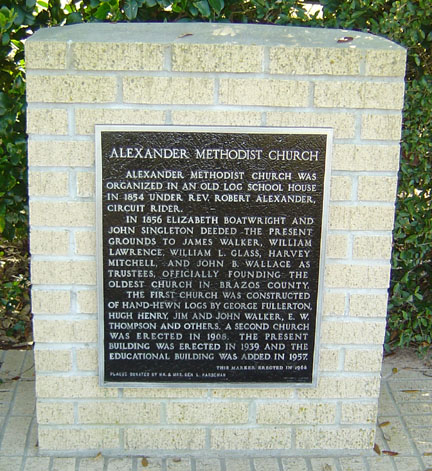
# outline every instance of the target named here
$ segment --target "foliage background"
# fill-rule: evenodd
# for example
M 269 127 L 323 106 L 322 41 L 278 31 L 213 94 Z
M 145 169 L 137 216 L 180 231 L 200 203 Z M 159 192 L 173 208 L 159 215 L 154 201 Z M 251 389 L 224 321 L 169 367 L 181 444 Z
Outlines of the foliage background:
M 408 51 L 407 83 L 402 144 L 402 154 L 396 217 L 386 349 L 415 344 L 420 351 L 427 351 L 432 345 L 432 231 L 431 184 L 432 172 L 431 157 L 432 135 L 432 3 L 428 0 L 321 0 L 322 15 L 310 11 L 310 2 L 297 0 L 69 0 L 2 0 L 0 11 L 0 233 L 4 240 L 25 239 L 27 231 L 25 103 L 25 68 L 22 42 L 38 28 L 82 22 L 157 21 L 202 21 L 254 23 L 344 28 L 365 31 L 384 36 L 406 47 Z M 2 281 L 0 292 L 0 319 L 9 316 L 22 300 L 26 288 L 19 276 L 15 274 L 12 280 L 5 279 L 5 270 L 0 270 Z

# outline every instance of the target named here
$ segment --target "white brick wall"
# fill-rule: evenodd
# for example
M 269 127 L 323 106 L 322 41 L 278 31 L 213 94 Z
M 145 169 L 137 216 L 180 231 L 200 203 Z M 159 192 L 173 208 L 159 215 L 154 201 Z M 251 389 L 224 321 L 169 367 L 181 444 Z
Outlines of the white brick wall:
M 405 50 L 383 39 L 355 32 L 352 44 L 336 43 L 346 33 L 336 30 L 309 30 L 308 42 L 301 28 L 241 25 L 175 24 L 92 24 L 38 31 L 26 44 L 30 186 L 30 210 L 34 325 L 40 452 L 105 451 L 118 454 L 220 453 L 259 450 L 264 453 L 288 452 L 296 454 L 308 449 L 369 448 L 373 442 L 388 286 L 404 82 Z M 198 389 L 194 388 L 100 388 L 97 383 L 97 316 L 95 259 L 94 124 L 290 126 L 334 128 L 331 195 L 326 260 L 325 296 L 323 305 L 318 384 L 315 388 Z

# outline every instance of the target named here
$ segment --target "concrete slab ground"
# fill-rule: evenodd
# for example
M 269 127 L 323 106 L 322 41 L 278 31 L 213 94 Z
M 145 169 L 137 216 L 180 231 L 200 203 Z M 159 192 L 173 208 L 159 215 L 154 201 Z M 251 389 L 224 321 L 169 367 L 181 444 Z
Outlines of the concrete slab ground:
M 377 429 L 375 453 L 356 456 L 337 456 L 315 455 L 308 457 L 269 457 L 193 459 L 178 458 L 160 459 L 149 457 L 118 458 L 98 456 L 89 458 L 77 457 L 47 457 L 38 455 L 35 409 L 33 351 L 6 350 L 0 352 L 0 443 L 0 471 L 432 471 L 432 363 L 419 359 L 414 353 L 406 349 L 384 359 L 382 371 L 382 380 Z

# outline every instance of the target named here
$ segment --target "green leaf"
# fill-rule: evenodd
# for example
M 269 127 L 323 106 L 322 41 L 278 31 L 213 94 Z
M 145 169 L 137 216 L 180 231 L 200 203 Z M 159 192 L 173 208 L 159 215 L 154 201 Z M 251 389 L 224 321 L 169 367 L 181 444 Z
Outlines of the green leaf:
M 83 18 L 82 19 L 82 14 L 79 12 L 74 12 L 72 13 L 71 13 L 67 16 L 66 21 L 67 24 L 74 24 L 82 22 Z
M 208 0 L 211 7 L 215 12 L 219 15 L 222 10 L 224 7 L 224 0 Z
M 124 10 L 126 17 L 130 20 L 132 20 L 136 18 L 138 10 L 138 5 L 136 0 L 126 0 L 124 8 Z
M 211 13 L 208 1 L 206 0 L 202 0 L 198 2 L 196 2 L 194 3 L 195 7 L 196 7 L 201 15 L 205 18 L 209 18 L 211 15 Z

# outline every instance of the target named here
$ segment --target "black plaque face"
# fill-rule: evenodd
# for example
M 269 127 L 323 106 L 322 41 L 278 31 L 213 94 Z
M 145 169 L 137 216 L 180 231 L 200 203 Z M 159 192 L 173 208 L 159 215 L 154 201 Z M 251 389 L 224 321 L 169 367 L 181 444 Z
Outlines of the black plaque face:
M 103 385 L 145 385 L 155 383 L 233 383 L 311 383 L 313 378 L 315 341 L 320 298 L 319 289 L 323 212 L 327 195 L 326 166 L 330 130 L 242 129 L 232 133 L 229 129 L 175 128 L 100 127 L 98 131 L 98 228 L 99 258 L 98 262 L 101 339 L 102 346 L 101 379 Z

